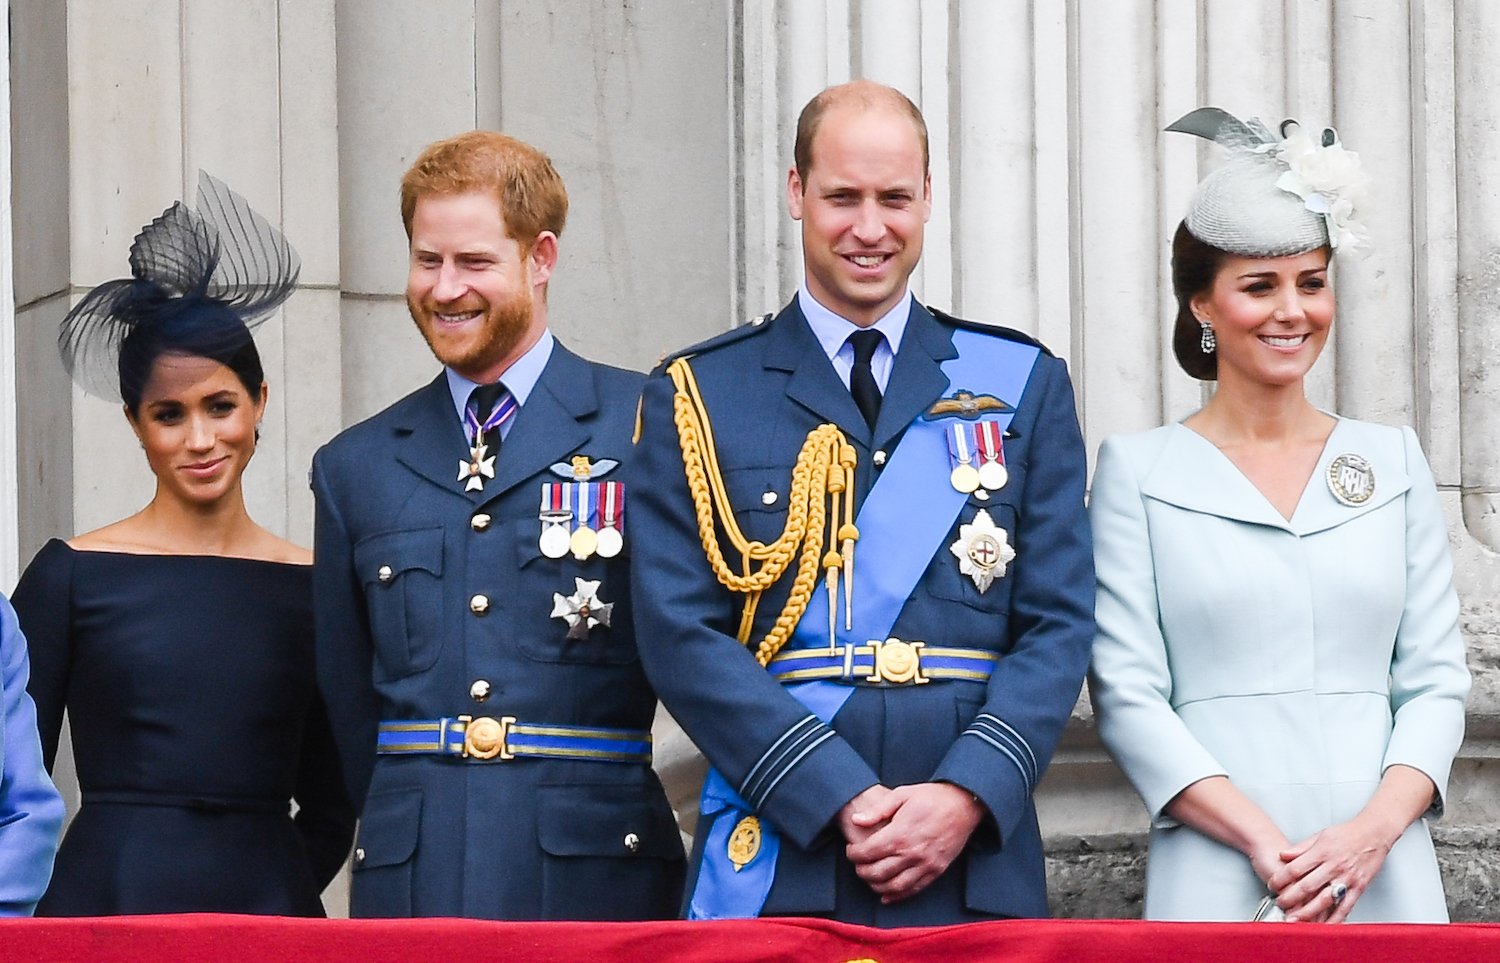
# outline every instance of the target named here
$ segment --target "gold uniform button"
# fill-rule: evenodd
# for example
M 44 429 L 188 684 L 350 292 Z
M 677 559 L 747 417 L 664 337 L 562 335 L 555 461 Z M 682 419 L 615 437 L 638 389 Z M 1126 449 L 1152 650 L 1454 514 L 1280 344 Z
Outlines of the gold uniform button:
M 774 505 L 778 499 L 778 494 L 774 491 L 767 491 L 762 494 L 761 499 L 763 505 L 770 506 Z
M 483 532 L 490 526 L 492 519 L 491 515 L 484 513 L 477 513 L 471 517 L 471 528 L 475 531 Z
M 477 702 L 483 702 L 488 699 L 492 691 L 490 683 L 486 680 L 481 679 L 473 682 L 469 690 L 472 699 Z
M 394 575 L 392 567 L 388 565 L 381 565 L 377 570 L 376 576 L 379 582 L 384 583 L 388 583 L 393 579 Z
M 888 457 L 887 453 L 883 450 L 878 450 L 873 453 L 872 458 L 873 465 L 878 468 L 884 466 Z
M 476 594 L 470 600 L 469 605 L 471 612 L 477 615 L 483 615 L 488 611 L 490 604 L 489 598 L 482 594 Z
M 361 864 L 365 861 L 366 855 L 365 850 L 361 847 L 354 850 L 354 862 L 357 864 Z
M 632 832 L 626 834 L 624 838 L 624 845 L 627 850 L 632 853 L 638 852 L 640 847 L 640 838 L 636 833 Z

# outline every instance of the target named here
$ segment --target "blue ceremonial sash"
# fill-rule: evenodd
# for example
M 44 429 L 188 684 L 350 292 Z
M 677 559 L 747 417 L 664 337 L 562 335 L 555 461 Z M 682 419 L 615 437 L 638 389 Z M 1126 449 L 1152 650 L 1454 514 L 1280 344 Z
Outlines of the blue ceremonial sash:
M 853 620 L 851 630 L 845 630 L 843 617 L 836 619 L 836 638 L 839 645 L 858 645 L 887 638 L 900 612 L 969 498 L 950 485 L 946 418 L 929 420 L 919 416 L 909 427 L 858 511 Z M 736 872 L 726 853 L 733 827 L 752 810 L 715 768 L 709 768 L 700 802 L 700 826 L 708 826 L 699 872 L 688 909 L 689 920 L 758 917 L 774 881 L 780 834 L 768 820 L 760 820 L 761 842 L 757 855 Z M 941 364 L 950 389 L 992 394 L 1011 405 L 1002 412 L 983 412 L 984 419 L 999 422 L 1002 432 L 1013 418 L 1040 352 L 1036 347 L 960 328 L 951 340 L 959 355 Z M 827 725 L 853 693 L 854 687 L 826 680 L 787 686 L 787 690 Z M 791 649 L 828 647 L 828 593 L 816 590 L 786 646 Z

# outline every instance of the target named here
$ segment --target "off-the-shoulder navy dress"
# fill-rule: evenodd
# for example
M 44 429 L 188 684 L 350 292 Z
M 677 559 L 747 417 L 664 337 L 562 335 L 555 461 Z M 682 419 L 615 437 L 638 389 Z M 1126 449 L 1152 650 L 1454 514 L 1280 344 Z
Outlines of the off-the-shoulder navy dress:
M 67 831 L 39 915 L 100 915 L 202 911 L 322 916 L 319 892 L 336 874 L 349 848 L 354 822 L 314 679 L 310 567 L 238 558 L 78 551 L 55 539 L 42 548 L 24 574 L 13 600 L 31 648 L 31 684 L 48 768 L 55 760 L 65 708 L 69 719 L 83 805 Z

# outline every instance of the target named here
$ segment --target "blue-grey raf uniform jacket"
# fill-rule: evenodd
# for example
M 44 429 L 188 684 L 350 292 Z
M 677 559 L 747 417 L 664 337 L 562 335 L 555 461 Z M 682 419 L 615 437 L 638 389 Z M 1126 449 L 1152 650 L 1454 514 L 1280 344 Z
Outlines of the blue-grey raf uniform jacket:
M 777 684 L 734 637 L 743 599 L 720 586 L 704 558 L 672 415 L 673 383 L 664 375 L 650 378 L 643 396 L 643 428 L 633 466 L 634 584 L 637 630 L 647 671 L 666 707 L 745 802 L 782 834 L 776 873 L 761 915 L 811 914 L 876 925 L 928 925 L 994 916 L 1034 917 L 1047 915 L 1043 856 L 1032 796 L 1079 693 L 1094 633 L 1091 543 L 1084 509 L 1085 457 L 1066 365 L 1043 350 L 1026 385 L 1004 443 L 1010 482 L 985 500 L 970 496 L 899 614 L 892 633 L 899 639 L 993 651 L 1001 656 L 990 681 L 935 681 L 913 687 L 857 687 L 828 727 Z M 872 433 L 794 302 L 771 321 L 739 329 L 687 352 L 709 415 L 724 481 L 745 537 L 771 543 L 785 527 L 791 470 L 807 433 L 824 422 L 836 422 L 859 453 L 855 493 L 861 503 L 887 458 L 898 458 L 905 428 L 953 389 L 939 365 L 954 355 L 953 334 L 959 326 L 1029 343 L 1017 332 L 959 321 L 914 304 Z M 906 901 L 883 907 L 849 864 L 835 816 L 850 799 L 877 782 L 890 787 L 927 781 L 949 781 L 974 792 L 988 814 L 959 858 L 929 889 Z M 949 549 L 980 509 L 986 509 L 1018 553 L 1003 576 L 982 594 Z M 788 573 L 759 602 L 751 644 L 763 637 L 783 606 L 793 578 Z M 700 825 L 689 890 L 698 871 L 707 827 Z M 880 564 L 856 553 L 858 567 Z
M 44 766 L 34 703 L 26 690 L 28 678 L 27 642 L 19 627 L 14 609 L 4 596 L 0 594 L 0 916 L 30 915 L 50 881 L 64 814 L 64 805 Z
M 616 558 L 548 559 L 538 547 L 541 485 L 561 480 L 549 467 L 578 455 L 621 461 L 629 455 L 641 375 L 587 362 L 558 345 L 500 448 L 495 476 L 478 491 L 466 491 L 455 470 L 469 449 L 444 376 L 335 438 L 314 459 L 312 482 L 317 507 L 315 572 L 318 672 L 351 795 L 364 803 L 354 859 L 351 910 L 354 916 L 453 916 L 518 919 L 645 919 L 675 915 L 684 863 L 680 837 L 661 786 L 649 764 L 543 758 L 480 761 L 455 755 L 376 755 L 379 722 L 468 717 L 513 718 L 521 724 L 650 730 L 656 701 L 638 660 L 630 613 L 628 571 L 633 535 Z M 572 595 L 578 578 L 599 582 L 598 599 L 614 603 L 612 624 L 570 641 L 566 621 L 552 617 L 555 593 Z

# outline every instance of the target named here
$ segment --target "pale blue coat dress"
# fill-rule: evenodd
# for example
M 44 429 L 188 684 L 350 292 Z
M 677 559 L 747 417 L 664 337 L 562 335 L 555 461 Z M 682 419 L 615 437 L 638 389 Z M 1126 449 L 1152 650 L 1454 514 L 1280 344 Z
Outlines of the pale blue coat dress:
M 1451 762 L 1462 740 L 1468 680 L 1444 518 L 1429 469 L 1411 430 L 1340 419 L 1289 522 L 1215 446 L 1182 424 L 1106 440 L 1100 451 L 1091 500 L 1098 583 L 1098 623 L 1089 682 L 1101 737 L 1152 814 L 1144 915 L 1154 919 L 1248 920 L 1266 891 L 1244 855 L 1174 821 L 1162 810 L 1182 789 L 1207 776 L 1225 775 L 1267 813 L 1292 843 L 1354 816 L 1371 797 L 1386 767 L 1400 763 L 1427 773 L 1439 790 L 1430 811 L 1403 834 L 1349 918 L 1368 921 L 1444 921 L 1448 913 L 1426 820 L 1440 816 Z M 1327 479 L 1330 463 L 1343 452 L 1362 455 L 1372 466 L 1376 486 L 1368 501 L 1353 508 L 1335 499 Z

